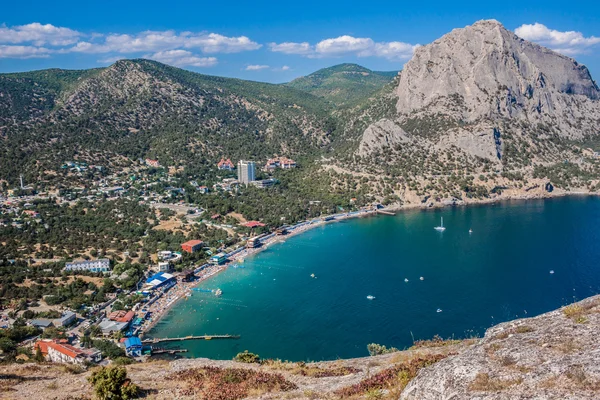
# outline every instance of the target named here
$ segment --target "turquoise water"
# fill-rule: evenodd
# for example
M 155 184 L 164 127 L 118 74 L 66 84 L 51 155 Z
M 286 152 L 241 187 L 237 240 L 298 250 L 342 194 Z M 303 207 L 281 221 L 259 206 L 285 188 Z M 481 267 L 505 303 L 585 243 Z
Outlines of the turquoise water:
M 600 292 L 600 228 L 600 198 L 573 197 L 540 201 L 507 202 L 488 206 L 405 212 L 394 217 L 384 216 L 349 220 L 314 229 L 275 245 L 247 260 L 243 269 L 230 268 L 214 278 L 200 284 L 201 288 L 222 288 L 222 298 L 197 292 L 189 299 L 181 302 L 150 332 L 150 336 L 165 337 L 199 334 L 240 334 L 242 339 L 236 340 L 186 342 L 177 344 L 190 350 L 187 356 L 229 359 L 244 349 L 257 353 L 262 357 L 290 360 L 317 360 L 365 356 L 367 344 L 372 342 L 403 348 L 411 345 L 413 339 L 426 339 L 436 335 L 459 338 L 483 333 L 489 326 L 511 319 L 536 315 Z M 442 215 L 447 229 L 443 234 L 434 230 Z M 375 300 L 367 300 L 366 295 L 376 296 Z

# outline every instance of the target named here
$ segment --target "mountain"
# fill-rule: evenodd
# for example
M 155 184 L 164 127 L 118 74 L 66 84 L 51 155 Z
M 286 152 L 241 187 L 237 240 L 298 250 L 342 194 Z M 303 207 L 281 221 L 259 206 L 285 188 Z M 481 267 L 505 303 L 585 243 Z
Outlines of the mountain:
M 0 75 L 0 138 L 0 155 L 15 162 L 0 165 L 0 176 L 16 178 L 19 170 L 31 167 L 53 169 L 78 152 L 85 152 L 92 160 L 100 154 L 126 156 L 131 158 L 154 157 L 166 164 L 177 165 L 195 160 L 219 158 L 223 155 L 234 158 L 263 158 L 278 154 L 298 156 L 321 152 L 328 148 L 334 125 L 329 115 L 331 106 L 319 97 L 285 86 L 202 75 L 147 60 L 122 60 L 107 68 L 88 71 L 48 70 L 28 73 Z
M 468 155 L 487 159 L 496 163 L 502 161 L 508 144 L 530 155 L 529 159 L 543 159 L 542 153 L 549 149 L 542 142 L 551 138 L 579 140 L 595 136 L 599 133 L 598 122 L 600 118 L 600 91 L 586 67 L 567 57 L 522 39 L 505 29 L 498 21 L 480 21 L 461 29 L 456 29 L 430 44 L 418 48 L 403 70 L 397 89 L 396 114 L 392 120 L 380 121 L 366 130 L 359 152 L 362 156 L 378 149 L 416 138 L 426 138 L 444 148 L 455 146 Z M 385 131 L 381 141 L 375 140 L 371 131 Z
M 385 85 L 394 79 L 398 73 L 397 71 L 385 72 L 372 71 L 356 64 L 341 64 L 332 67 L 321 69 L 307 76 L 298 78 L 285 85 L 323 98 L 338 106 L 344 106 L 353 105 L 365 100 L 377 92 Z

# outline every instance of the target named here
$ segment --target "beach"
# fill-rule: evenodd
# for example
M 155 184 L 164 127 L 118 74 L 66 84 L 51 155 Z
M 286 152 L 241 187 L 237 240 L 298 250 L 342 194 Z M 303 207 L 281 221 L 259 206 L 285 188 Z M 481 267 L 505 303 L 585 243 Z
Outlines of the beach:
M 184 282 L 179 278 L 176 284 L 150 300 L 151 304 L 146 308 L 146 312 L 152 313 L 151 318 L 143 323 L 139 331 L 139 335 L 142 336 L 153 328 L 160 320 L 178 301 L 191 294 L 193 288 L 231 266 L 237 263 L 241 263 L 248 257 L 256 254 L 264 250 L 273 244 L 284 241 L 288 238 L 298 235 L 312 229 L 331 223 L 354 218 L 372 216 L 377 214 L 376 210 L 369 209 L 348 213 L 342 213 L 324 217 L 314 220 L 301 222 L 289 228 L 287 235 L 276 235 L 272 233 L 266 236 L 260 247 L 254 248 L 239 248 L 227 254 L 229 259 L 224 265 L 210 265 L 204 264 L 203 266 L 196 268 L 195 279 L 190 282 Z

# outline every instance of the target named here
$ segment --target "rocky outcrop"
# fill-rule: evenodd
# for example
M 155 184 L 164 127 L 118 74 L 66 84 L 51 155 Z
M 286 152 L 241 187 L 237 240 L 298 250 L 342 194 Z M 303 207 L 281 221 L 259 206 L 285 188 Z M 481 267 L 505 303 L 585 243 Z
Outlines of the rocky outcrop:
M 539 138 L 557 137 L 567 139 L 579 139 L 599 133 L 598 122 L 600 118 L 600 91 L 586 67 L 567 57 L 518 37 L 495 20 L 480 21 L 461 29 L 456 29 L 432 43 L 418 48 L 410 61 L 405 65 L 396 91 L 397 97 L 395 125 L 412 135 L 424 137 L 444 148 L 453 145 L 472 156 L 483 157 L 495 162 L 501 160 L 501 145 L 499 137 L 508 130 L 529 143 Z M 369 141 L 371 151 L 388 146 L 386 139 L 399 133 L 397 129 L 383 138 L 379 144 Z M 365 132 L 365 136 L 372 135 L 370 126 Z M 358 151 L 362 156 L 365 150 L 362 146 Z
M 412 141 L 411 139 L 402 128 L 389 119 L 383 119 L 371 125 L 366 129 L 360 142 L 358 151 L 359 155 L 367 155 L 372 152 L 379 150 L 384 147 L 392 147 L 400 143 Z
M 519 399 L 600 399 L 600 343 L 597 339 L 600 328 L 600 295 L 558 310 L 532 318 L 503 323 L 489 329 L 482 340 L 457 356 L 449 357 L 421 371 L 402 393 L 400 400 Z

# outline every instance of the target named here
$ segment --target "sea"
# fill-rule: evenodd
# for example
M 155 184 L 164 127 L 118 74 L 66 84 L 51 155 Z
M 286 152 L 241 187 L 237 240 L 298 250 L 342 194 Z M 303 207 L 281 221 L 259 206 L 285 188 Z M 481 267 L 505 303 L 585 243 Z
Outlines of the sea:
M 293 361 L 315 361 L 367 356 L 367 344 L 375 343 L 404 350 L 416 341 L 435 337 L 460 339 L 483 335 L 486 329 L 501 322 L 538 315 L 600 292 L 600 197 L 571 196 L 544 200 L 509 201 L 486 205 L 400 212 L 395 216 L 376 216 L 329 223 L 275 244 L 199 285 L 199 289 L 224 291 L 220 298 L 209 292 L 195 291 L 191 297 L 178 303 L 148 334 L 152 337 L 177 337 L 190 335 L 219 334 L 240 335 L 239 339 L 176 342 L 162 346 L 186 348 L 185 356 L 230 359 L 245 349 L 262 357 Z M 436 231 L 442 217 L 446 231 Z

